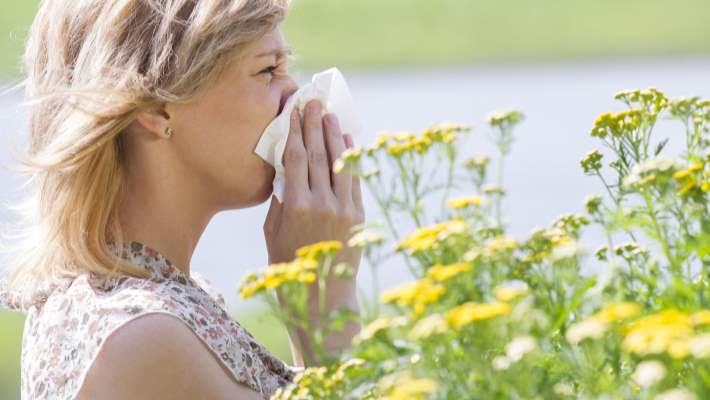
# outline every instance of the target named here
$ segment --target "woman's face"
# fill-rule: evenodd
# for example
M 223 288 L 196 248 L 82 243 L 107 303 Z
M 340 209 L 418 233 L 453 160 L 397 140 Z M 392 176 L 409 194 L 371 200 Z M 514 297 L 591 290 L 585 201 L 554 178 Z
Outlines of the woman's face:
M 170 140 L 178 153 L 178 159 L 184 166 L 179 169 L 191 178 L 188 183 L 204 193 L 211 206 L 219 210 L 249 207 L 264 202 L 272 194 L 272 183 L 275 173 L 274 168 L 253 152 L 263 131 L 273 119 L 277 117 L 286 101 L 298 88 L 297 84 L 287 71 L 287 47 L 280 29 L 276 29 L 247 46 L 240 61 L 233 64 L 207 92 L 188 104 L 168 104 L 165 109 L 170 117 L 169 126 L 175 131 Z

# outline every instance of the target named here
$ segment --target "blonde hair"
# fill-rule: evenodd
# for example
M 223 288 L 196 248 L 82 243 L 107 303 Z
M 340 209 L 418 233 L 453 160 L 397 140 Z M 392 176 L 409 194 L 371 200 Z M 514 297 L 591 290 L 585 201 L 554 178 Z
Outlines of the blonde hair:
M 26 76 L 22 83 L 30 106 L 29 142 L 27 150 L 19 155 L 21 165 L 15 169 L 26 177 L 31 189 L 28 196 L 14 208 L 20 217 L 13 232 L 5 235 L 3 247 L 8 267 L 5 286 L 10 302 L 22 308 L 43 300 L 52 289 L 86 271 L 108 277 L 120 273 L 144 278 L 148 272 L 117 257 L 107 246 L 111 242 L 122 248 L 124 241 L 117 216 L 117 204 L 124 189 L 124 146 L 122 133 L 140 112 L 165 102 L 185 102 L 206 90 L 231 63 L 238 61 L 244 47 L 277 27 L 288 13 L 290 0 L 43 0 L 31 27 L 23 60 Z

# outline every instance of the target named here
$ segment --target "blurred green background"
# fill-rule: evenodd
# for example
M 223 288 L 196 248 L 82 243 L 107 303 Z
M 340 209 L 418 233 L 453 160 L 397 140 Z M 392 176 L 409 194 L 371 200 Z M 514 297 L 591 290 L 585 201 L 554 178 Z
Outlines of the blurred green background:
M 651 56 L 697 55 L 710 53 L 710 0 L 502 0 L 490 1 L 460 0 L 293 0 L 292 11 L 284 25 L 286 36 L 300 58 L 299 66 L 310 69 L 334 65 L 353 68 L 369 68 L 449 65 L 453 63 L 504 62 Z M 38 4 L 37 0 L 0 0 L 0 70 L 4 77 L 16 76 L 25 33 Z
M 283 26 L 286 36 L 298 56 L 297 67 L 314 69 L 336 65 L 353 69 L 429 67 L 483 63 L 531 63 L 543 61 L 574 60 L 584 61 L 606 58 L 671 57 L 700 56 L 710 54 L 710 0 L 512 0 L 480 1 L 470 0 L 294 0 L 292 12 Z M 19 60 L 27 30 L 38 4 L 37 0 L 0 0 L 0 81 L 18 78 L 20 73 Z M 0 311 L 0 399 L 19 399 L 19 365 L 21 337 L 24 319 L 21 314 Z M 265 318 L 263 308 L 246 308 L 233 306 L 233 316 L 271 350 L 286 361 L 292 361 L 284 329 L 271 318 Z

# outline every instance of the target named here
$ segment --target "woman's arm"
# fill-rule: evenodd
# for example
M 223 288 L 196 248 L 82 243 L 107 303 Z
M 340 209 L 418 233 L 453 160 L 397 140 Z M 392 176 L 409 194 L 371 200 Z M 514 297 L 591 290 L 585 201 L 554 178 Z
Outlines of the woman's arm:
M 261 400 L 262 396 L 251 388 L 234 380 L 230 371 L 226 369 L 207 346 L 177 317 L 159 313 L 142 316 L 128 322 L 109 335 L 89 371 L 76 399 L 108 400 L 119 399 L 167 399 L 180 400 L 197 399 L 224 400 L 228 399 Z
M 359 314 L 359 307 L 357 299 L 355 279 L 341 279 L 331 276 L 327 281 L 325 301 L 325 315 L 329 315 L 330 311 L 345 308 Z M 315 365 L 315 359 L 314 348 L 309 338 L 309 334 L 301 329 L 296 332 L 288 331 L 294 365 L 301 367 Z M 348 321 L 345 325 L 343 330 L 333 332 L 325 338 L 324 345 L 326 351 L 329 356 L 337 356 L 341 351 L 350 347 L 352 338 L 362 329 L 358 321 Z M 318 308 L 319 295 L 317 284 L 310 287 L 309 306 L 310 326 L 319 327 Z M 280 304 L 285 305 L 278 291 L 277 295 Z M 326 320 L 323 325 L 327 326 L 330 321 Z

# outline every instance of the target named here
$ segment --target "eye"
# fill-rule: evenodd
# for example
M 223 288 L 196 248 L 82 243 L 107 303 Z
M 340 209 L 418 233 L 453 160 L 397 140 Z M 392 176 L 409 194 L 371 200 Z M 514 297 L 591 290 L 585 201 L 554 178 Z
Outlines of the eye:
M 270 66 L 260 72 L 262 74 L 269 74 L 273 75 L 274 71 L 279 67 L 274 65 L 275 66 Z

